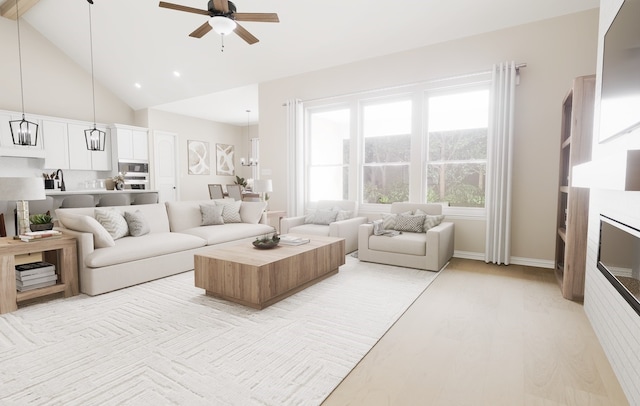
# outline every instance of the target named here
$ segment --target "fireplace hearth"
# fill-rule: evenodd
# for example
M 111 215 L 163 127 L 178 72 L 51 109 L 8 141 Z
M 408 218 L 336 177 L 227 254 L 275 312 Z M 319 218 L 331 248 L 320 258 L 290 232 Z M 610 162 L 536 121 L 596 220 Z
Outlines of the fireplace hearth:
M 597 267 L 636 312 L 640 316 L 640 230 L 601 214 L 600 219 L 600 238 Z

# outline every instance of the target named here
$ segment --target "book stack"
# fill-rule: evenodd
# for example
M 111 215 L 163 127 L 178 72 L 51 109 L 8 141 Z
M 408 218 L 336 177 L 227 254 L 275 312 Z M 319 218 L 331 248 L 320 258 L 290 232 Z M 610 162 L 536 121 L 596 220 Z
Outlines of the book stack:
M 281 235 L 280 237 L 279 244 L 288 245 L 300 245 L 311 242 L 308 238 L 306 238 L 298 237 L 286 235 Z
M 57 279 L 57 275 L 55 271 L 55 265 L 42 261 L 37 262 L 15 265 L 16 281 L 17 290 L 21 292 L 49 286 L 56 284 Z
M 59 231 L 55 230 L 42 230 L 44 231 L 27 232 L 14 237 L 14 239 L 18 239 L 25 242 L 37 241 L 45 239 L 58 238 L 62 237 L 63 234 Z

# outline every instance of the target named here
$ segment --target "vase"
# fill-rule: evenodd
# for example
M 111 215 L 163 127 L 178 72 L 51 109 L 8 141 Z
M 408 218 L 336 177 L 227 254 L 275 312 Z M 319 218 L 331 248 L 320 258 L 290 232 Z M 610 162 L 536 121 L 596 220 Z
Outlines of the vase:
M 114 190 L 115 186 L 115 181 L 112 179 L 106 179 L 105 182 L 105 186 L 107 190 Z
M 120 182 L 118 182 L 115 184 L 115 188 L 118 190 L 123 190 L 124 188 L 124 183 Z

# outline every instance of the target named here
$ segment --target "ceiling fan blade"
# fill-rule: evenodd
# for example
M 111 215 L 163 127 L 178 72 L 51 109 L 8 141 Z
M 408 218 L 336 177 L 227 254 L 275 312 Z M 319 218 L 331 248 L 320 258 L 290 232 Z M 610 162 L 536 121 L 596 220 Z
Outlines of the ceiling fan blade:
M 264 22 L 279 22 L 279 19 L 277 13 L 234 13 L 233 16 L 238 21 L 243 21 Z
M 208 15 L 210 15 L 208 10 L 203 10 L 190 7 L 162 1 L 159 2 L 159 7 L 171 9 L 181 11 L 204 15 L 210 16 Z
M 214 8 L 219 11 L 221 11 L 224 13 L 228 13 L 229 11 L 229 9 L 228 0 L 214 0 Z
M 243 27 L 239 24 L 238 23 L 234 31 L 236 34 L 250 45 L 251 45 L 260 41 L 254 36 L 250 33 Z
M 212 30 L 212 28 L 208 21 L 207 21 L 191 33 L 190 32 L 189 37 L 200 38 Z

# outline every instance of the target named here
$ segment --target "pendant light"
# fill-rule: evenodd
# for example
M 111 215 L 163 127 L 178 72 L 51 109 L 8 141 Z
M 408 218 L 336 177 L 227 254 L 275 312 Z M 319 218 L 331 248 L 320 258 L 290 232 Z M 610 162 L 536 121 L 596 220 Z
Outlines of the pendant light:
M 257 166 L 258 164 L 257 158 L 255 161 L 251 156 L 251 151 L 250 130 L 250 124 L 249 126 L 250 121 L 249 119 L 251 110 L 246 110 L 247 114 L 247 135 L 249 139 L 249 148 L 248 155 L 249 157 L 247 162 L 243 157 L 240 161 L 242 166 Z
M 18 8 L 18 0 L 16 0 L 16 13 L 18 45 L 20 80 L 22 114 L 22 120 L 12 120 L 9 122 L 13 143 L 14 145 L 27 146 L 37 146 L 38 124 L 25 120 L 24 98 L 22 64 L 21 51 L 20 28 L 20 14 Z
M 91 151 L 104 151 L 105 145 L 106 132 L 97 129 L 96 126 L 95 92 L 94 65 L 93 59 L 92 30 L 91 7 L 93 0 L 88 0 L 89 4 L 89 28 L 90 50 L 91 68 L 92 90 L 93 114 L 93 128 L 91 129 L 84 130 L 87 149 Z

